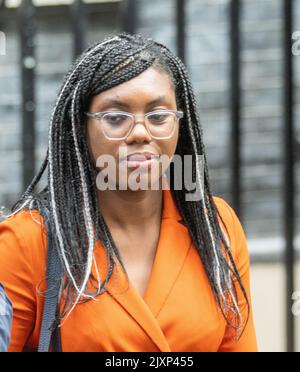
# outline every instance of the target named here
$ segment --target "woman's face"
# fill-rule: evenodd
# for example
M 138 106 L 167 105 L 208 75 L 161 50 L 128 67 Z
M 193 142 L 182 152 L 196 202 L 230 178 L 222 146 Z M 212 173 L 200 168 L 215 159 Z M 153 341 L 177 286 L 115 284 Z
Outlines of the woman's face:
M 115 140 L 108 139 L 104 134 L 99 120 L 89 117 L 87 123 L 87 139 L 90 152 L 100 171 L 106 167 L 100 165 L 99 159 L 105 155 L 113 157 L 116 163 L 116 174 L 115 181 L 117 188 L 120 182 L 120 175 L 124 176 L 127 188 L 131 189 L 130 180 L 135 179 L 138 173 L 138 182 L 143 180 L 139 177 L 147 178 L 146 182 L 148 186 L 159 181 L 170 163 L 163 162 L 163 166 L 159 165 L 158 159 L 152 159 L 150 166 L 139 167 L 135 160 L 143 160 L 136 157 L 131 157 L 132 161 L 119 162 L 119 159 L 131 154 L 138 153 L 149 153 L 160 156 L 163 154 L 165 159 L 172 158 L 175 152 L 178 140 L 179 126 L 178 120 L 175 121 L 175 129 L 171 137 L 166 139 L 153 139 L 145 127 L 142 115 L 136 122 L 127 138 Z M 158 110 L 177 110 L 175 91 L 170 77 L 166 73 L 151 67 L 136 77 L 128 81 L 94 96 L 89 107 L 89 112 L 121 111 L 139 115 Z M 144 163 L 149 165 L 149 161 Z

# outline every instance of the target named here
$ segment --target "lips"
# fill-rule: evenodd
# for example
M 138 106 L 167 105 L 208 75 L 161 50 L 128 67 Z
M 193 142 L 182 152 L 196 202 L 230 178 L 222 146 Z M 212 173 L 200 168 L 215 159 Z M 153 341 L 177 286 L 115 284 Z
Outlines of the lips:
M 131 154 L 127 156 L 127 161 L 143 162 L 144 161 L 149 160 L 154 157 L 155 157 L 159 156 L 152 153 L 144 152 L 146 153 L 137 153 Z
M 135 153 L 131 154 L 124 158 L 128 167 L 131 168 L 151 168 L 153 164 L 153 162 L 159 159 L 159 155 L 152 153 L 148 152 L 144 152 L 142 153 Z

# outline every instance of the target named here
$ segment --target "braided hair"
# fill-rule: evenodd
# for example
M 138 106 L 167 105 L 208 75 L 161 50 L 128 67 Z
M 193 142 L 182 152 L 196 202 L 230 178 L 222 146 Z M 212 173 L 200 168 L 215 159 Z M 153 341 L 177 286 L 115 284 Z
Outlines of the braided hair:
M 106 90 L 130 80 L 152 66 L 168 74 L 174 86 L 178 106 L 184 113 L 183 123 L 180 130 L 176 153 L 182 156 L 188 154 L 195 158 L 197 154 L 204 158 L 203 183 L 200 175 L 199 162 L 194 161 L 193 176 L 199 184 L 202 197 L 200 201 L 185 201 L 186 188 L 179 190 L 171 189 L 175 202 L 205 268 L 214 296 L 227 324 L 235 330 L 235 335 L 239 338 L 249 318 L 249 302 L 230 249 L 229 244 L 217 218 L 222 220 L 215 205 L 211 191 L 202 132 L 192 85 L 184 64 L 167 47 L 148 38 L 127 33 L 122 33 L 89 46 L 77 59 L 66 76 L 58 95 L 50 120 L 48 150 L 40 169 L 24 193 L 11 209 L 14 214 L 23 209 L 41 209 L 46 202 L 49 208 L 53 235 L 65 273 L 61 288 L 66 293 L 59 319 L 66 318 L 79 302 L 88 301 L 106 291 L 105 285 L 109 280 L 118 260 L 127 276 L 126 270 L 110 232 L 99 209 L 96 186 L 96 171 L 86 142 L 86 118 L 83 113 L 88 110 L 92 97 Z M 100 240 L 105 248 L 107 257 L 107 275 L 102 284 L 96 266 L 93 249 L 96 240 Z M 238 305 L 236 285 L 240 287 L 248 308 L 248 314 L 245 323 Z M 47 186 L 39 192 L 36 189 L 47 168 Z M 94 264 L 96 275 L 91 274 Z

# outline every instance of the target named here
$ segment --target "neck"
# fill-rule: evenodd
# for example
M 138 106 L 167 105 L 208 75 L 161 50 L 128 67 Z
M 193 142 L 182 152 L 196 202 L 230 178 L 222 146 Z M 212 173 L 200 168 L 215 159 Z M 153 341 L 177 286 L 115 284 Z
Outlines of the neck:
M 152 224 L 161 220 L 163 190 L 141 190 L 137 191 L 119 190 L 110 190 L 98 191 L 99 208 L 108 226 L 113 226 L 125 231 L 137 228 L 141 231 L 145 230 Z

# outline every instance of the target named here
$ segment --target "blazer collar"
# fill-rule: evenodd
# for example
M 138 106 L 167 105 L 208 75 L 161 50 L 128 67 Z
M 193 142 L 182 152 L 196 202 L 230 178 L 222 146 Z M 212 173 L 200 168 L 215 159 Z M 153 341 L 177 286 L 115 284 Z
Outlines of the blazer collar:
M 116 267 L 106 287 L 109 294 L 115 300 L 122 306 L 124 310 L 130 314 L 150 338 L 160 351 L 170 351 L 168 343 L 158 322 L 157 317 L 173 287 L 183 266 L 192 243 L 188 231 L 185 226 L 180 223 L 181 217 L 177 209 L 170 190 L 163 190 L 163 206 L 160 233 L 157 249 L 146 291 L 143 298 L 138 292 L 132 284 L 127 282 L 125 274 L 119 262 L 116 262 Z M 106 274 L 106 253 L 102 246 L 100 253 L 100 264 L 101 272 Z
M 176 206 L 175 200 L 174 198 L 171 190 L 165 189 L 167 190 L 163 190 L 163 202 L 162 219 L 168 219 L 166 218 L 172 219 L 178 221 L 182 221 L 182 218 Z

